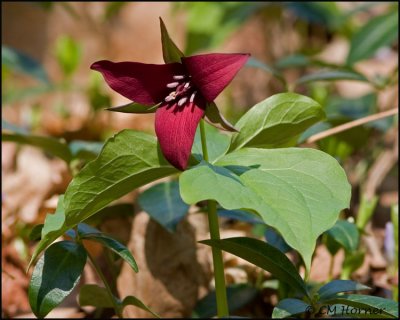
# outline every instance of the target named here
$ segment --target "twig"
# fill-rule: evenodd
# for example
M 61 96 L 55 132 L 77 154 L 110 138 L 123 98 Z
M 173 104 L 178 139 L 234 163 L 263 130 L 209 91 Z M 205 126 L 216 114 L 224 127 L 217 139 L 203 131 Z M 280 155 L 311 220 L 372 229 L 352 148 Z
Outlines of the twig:
M 325 131 L 316 134 L 309 137 L 306 141 L 307 145 L 317 141 L 340 132 L 345 131 L 357 126 L 362 125 L 366 123 L 374 121 L 390 116 L 394 115 L 398 113 L 398 108 L 394 108 L 389 110 L 372 115 L 359 119 L 343 124 Z

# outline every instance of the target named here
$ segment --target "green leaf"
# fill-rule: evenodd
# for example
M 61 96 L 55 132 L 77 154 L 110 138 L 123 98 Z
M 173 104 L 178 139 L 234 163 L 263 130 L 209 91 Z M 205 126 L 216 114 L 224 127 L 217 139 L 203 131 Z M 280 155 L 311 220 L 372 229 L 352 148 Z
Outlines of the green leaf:
M 282 252 L 285 253 L 291 250 L 290 246 L 288 246 L 283 237 L 271 227 L 267 227 L 267 229 L 265 233 L 265 238 L 268 243 L 276 248 Z
M 375 296 L 362 295 L 358 294 L 349 294 L 347 295 L 339 295 L 332 298 L 323 302 L 326 304 L 341 304 L 357 308 L 356 312 L 357 311 L 361 317 L 371 316 L 375 318 L 398 318 L 398 304 L 396 301 L 390 300 Z M 351 315 L 350 311 L 347 315 Z
M 324 245 L 325 245 L 329 252 L 332 256 L 336 255 L 337 252 L 341 249 L 341 245 L 337 242 L 331 237 L 324 233 L 322 236 L 322 241 Z
M 188 212 L 189 207 L 181 198 L 179 191 L 179 183 L 176 181 L 167 181 L 153 186 L 142 193 L 138 198 L 138 202 L 141 207 L 145 211 L 154 219 L 170 232 L 174 232 L 178 223 L 179 223 Z
M 152 113 L 156 112 L 156 111 L 158 107 L 161 103 L 157 104 L 153 106 L 144 105 L 134 102 L 128 104 L 120 106 L 107 108 L 106 110 L 115 112 L 130 113 L 134 113 L 143 114 Z
M 242 221 L 247 222 L 253 224 L 263 223 L 263 221 L 258 215 L 254 213 L 241 210 L 232 210 L 218 209 L 217 212 L 220 217 Z
M 40 63 L 28 56 L 14 49 L 7 46 L 2 45 L 2 66 L 9 68 L 18 72 L 24 73 L 33 77 L 41 81 L 46 84 L 49 84 L 49 80 L 46 72 L 43 68 Z
M 367 78 L 361 74 L 354 71 L 346 70 L 334 70 L 330 71 L 324 71 L 316 73 L 306 75 L 296 80 L 295 85 L 298 85 L 311 82 L 318 81 L 328 81 L 349 80 L 360 81 L 364 82 L 368 82 Z
M 85 233 L 81 235 L 81 238 L 84 239 L 95 241 L 100 243 L 114 252 L 127 262 L 132 268 L 136 272 L 138 272 L 138 268 L 135 260 L 128 248 L 116 240 L 102 233 L 95 232 L 97 233 Z
M 72 157 L 75 158 L 83 159 L 92 160 L 100 153 L 102 148 L 103 148 L 103 143 L 101 142 L 88 141 L 78 140 L 74 140 L 68 144 Z
M 359 291 L 361 290 L 372 289 L 369 287 L 354 281 L 348 280 L 333 280 L 320 288 L 318 291 L 319 299 L 321 301 L 329 299 L 333 297 L 338 293 L 352 291 Z
M 29 271 L 30 266 L 34 263 L 42 251 L 44 250 L 54 241 L 66 231 L 64 224 L 65 220 L 64 205 L 64 195 L 60 195 L 58 201 L 56 210 L 54 214 L 47 214 L 44 224 L 41 230 L 41 239 L 34 252 L 32 256 L 28 266 Z
M 29 300 L 31 308 L 35 315 L 40 318 L 44 317 L 64 300 L 68 296 L 78 283 L 85 264 L 87 256 L 86 252 L 82 246 L 76 243 L 68 241 L 62 241 L 51 245 L 35 266 L 29 286 Z
M 55 55 L 58 62 L 64 74 L 64 76 L 68 77 L 72 75 L 77 68 L 80 61 L 81 55 L 81 47 L 72 37 L 68 36 L 62 36 L 57 39 L 55 46 Z
M 275 65 L 277 69 L 282 69 L 294 67 L 303 67 L 307 66 L 311 64 L 311 60 L 309 57 L 302 54 L 294 54 L 292 55 L 286 56 L 278 60 Z
M 398 8 L 392 10 L 388 13 L 369 20 L 352 38 L 350 44 L 350 50 L 347 59 L 347 64 L 351 65 L 361 60 L 369 58 L 380 48 L 384 46 L 389 45 L 397 39 L 398 35 Z
M 186 203 L 193 204 L 203 200 L 216 200 L 224 208 L 229 210 L 244 209 L 255 211 L 263 218 L 264 222 L 279 231 L 289 246 L 300 252 L 308 269 L 315 246 L 315 242 L 319 235 L 331 227 L 335 222 L 341 210 L 349 206 L 351 189 L 344 172 L 336 160 L 323 152 L 312 149 L 289 148 L 285 149 L 256 149 L 250 148 L 241 150 L 226 155 L 216 163 L 218 167 L 203 163 L 182 173 L 180 177 L 180 184 L 181 196 Z
M 279 302 L 275 307 L 273 310 L 272 314 L 272 318 L 276 319 L 277 318 L 285 318 L 291 316 L 297 315 L 308 311 L 310 310 L 310 305 L 303 301 L 298 299 L 288 298 L 289 299 L 284 299 L 280 301 Z
M 260 61 L 254 58 L 250 57 L 246 63 L 247 68 L 248 67 L 252 67 L 261 69 L 271 74 L 281 81 L 284 85 L 286 85 L 286 81 L 280 71 L 279 71 L 263 62 Z
M 343 247 L 346 251 L 351 252 L 357 250 L 359 241 L 359 233 L 356 225 L 345 220 L 338 220 L 332 228 L 327 231 L 327 234 L 331 237 Z
M 28 132 L 24 132 L 24 130 L 17 127 L 17 126 L 10 124 L 6 125 L 8 126 L 2 128 L 2 141 L 8 141 L 31 145 L 42 149 L 62 159 L 68 163 L 71 159 L 71 154 L 67 144 L 63 140 L 59 140 L 55 138 L 45 136 L 33 135 Z
M 143 310 L 147 311 L 157 318 L 160 318 L 160 316 L 156 313 L 150 309 L 150 308 L 137 298 L 133 296 L 128 296 L 124 298 L 122 302 L 123 307 L 127 306 L 128 305 L 132 305 L 137 307 Z
M 33 227 L 29 235 L 29 240 L 34 241 L 40 240 L 41 238 L 41 234 L 44 224 L 38 224 Z
M 229 311 L 230 314 L 241 308 L 250 302 L 256 297 L 257 293 L 257 289 L 250 285 L 242 283 L 243 284 L 237 284 L 231 285 L 226 288 L 226 292 Z M 192 318 L 211 318 L 217 315 L 216 292 L 212 291 L 204 297 L 198 301 L 192 313 Z
M 230 136 L 226 134 L 222 133 L 217 129 L 211 125 L 205 123 L 205 133 L 206 137 L 209 160 L 212 163 L 224 155 L 227 151 L 229 147 L 230 141 Z M 198 125 L 192 149 L 192 153 L 195 158 L 199 161 L 203 160 L 203 157 L 200 128 Z
M 181 57 L 184 57 L 184 55 L 181 51 L 172 40 L 169 35 L 164 23 L 162 19 L 160 17 L 161 38 L 162 44 L 163 58 L 165 63 L 175 63 L 173 62 L 181 63 Z
M 292 263 L 282 252 L 265 242 L 253 238 L 239 237 L 231 238 L 217 240 L 204 240 L 199 242 L 228 252 L 229 252 L 271 273 L 281 281 L 285 282 L 299 292 L 308 297 L 308 294 L 305 283 Z
M 236 126 L 240 132 L 236 133 L 232 136 L 230 151 L 244 147 L 255 147 L 268 148 L 277 147 L 286 143 L 296 136 L 300 134 L 310 126 L 324 118 L 324 113 L 320 105 L 315 101 L 307 97 L 293 93 L 280 93 L 272 96 L 254 106 L 239 120 Z
M 79 293 L 79 306 L 94 306 L 98 308 L 113 308 L 114 306 L 109 294 L 106 289 L 97 285 L 93 284 L 88 284 L 82 286 Z
M 225 119 L 214 102 L 210 103 L 208 103 L 207 106 L 205 114 L 205 120 L 211 124 L 211 125 L 215 126 L 219 129 L 224 130 L 231 132 L 237 132 L 238 130 L 230 123 Z
M 107 140 L 99 156 L 94 160 L 88 163 L 74 178 L 66 190 L 64 204 L 65 204 L 66 226 L 71 228 L 94 214 L 106 206 L 113 201 L 121 197 L 131 191 L 143 185 L 163 177 L 176 173 L 176 169 L 169 165 L 157 148 L 157 140 L 153 136 L 143 133 L 130 130 L 124 130 Z

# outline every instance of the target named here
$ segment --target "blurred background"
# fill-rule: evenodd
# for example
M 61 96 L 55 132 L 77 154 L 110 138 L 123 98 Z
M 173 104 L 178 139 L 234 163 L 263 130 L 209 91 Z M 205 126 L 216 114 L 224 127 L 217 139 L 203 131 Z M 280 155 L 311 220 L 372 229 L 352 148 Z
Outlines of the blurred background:
M 306 131 L 298 140 L 298 145 L 320 149 L 335 157 L 345 169 L 353 188 L 351 208 L 341 218 L 356 224 L 360 245 L 350 250 L 344 246 L 335 251 L 329 245 L 329 237 L 322 237 L 315 254 L 311 275 L 311 281 L 322 282 L 332 278 L 352 278 L 373 287 L 371 294 L 396 299 L 397 275 L 397 243 L 395 237 L 398 196 L 398 115 L 379 118 L 315 141 L 310 139 L 313 135 L 345 123 L 398 108 L 398 2 L 194 2 L 2 2 L 2 317 L 26 316 L 30 314 L 27 292 L 30 275 L 24 272 L 36 242 L 29 235 L 34 225 L 43 223 L 46 214 L 55 210 L 59 195 L 63 194 L 74 174 L 97 155 L 106 139 L 122 129 L 129 128 L 153 133 L 154 114 L 138 115 L 107 112 L 105 108 L 130 102 L 108 88 L 99 74 L 88 68 L 96 60 L 133 61 L 162 64 L 159 17 L 163 18 L 171 37 L 186 55 L 208 52 L 249 52 L 253 57 L 216 102 L 227 119 L 234 123 L 253 105 L 274 94 L 289 90 L 310 96 L 324 107 L 328 119 Z M 164 317 L 207 316 L 213 300 L 202 299 L 213 289 L 210 251 L 195 242 L 207 237 L 207 222 L 203 215 L 188 214 L 172 233 L 149 217 L 137 203 L 136 198 L 147 186 L 124 197 L 117 211 L 103 212 L 92 223 L 128 244 L 139 264 L 141 272 L 136 275 L 122 265 L 108 275 L 121 295 L 134 294 Z M 255 267 L 236 257 L 225 254 L 227 279 L 238 316 L 269 317 L 281 294 L 275 281 Z M 266 226 L 229 216 L 221 219 L 222 237 L 246 235 L 263 236 L 267 234 Z M 75 292 L 50 317 L 97 317 L 107 315 L 107 311 L 77 305 Z M 98 280 L 93 271 L 87 266 L 82 282 L 95 284 Z M 146 313 L 133 307 L 126 309 L 126 316 L 147 317 Z M 102 248 L 93 246 L 92 250 L 102 259 Z M 169 261 L 170 255 L 176 255 L 174 263 Z

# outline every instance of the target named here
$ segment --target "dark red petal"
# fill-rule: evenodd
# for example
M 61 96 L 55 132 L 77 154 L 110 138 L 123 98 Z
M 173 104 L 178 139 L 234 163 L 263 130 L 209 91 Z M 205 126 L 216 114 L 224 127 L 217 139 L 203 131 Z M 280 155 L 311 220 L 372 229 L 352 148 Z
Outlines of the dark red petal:
M 191 76 L 194 83 L 200 90 L 207 102 L 212 102 L 232 80 L 236 74 L 246 62 L 250 55 L 248 54 L 205 54 L 203 55 L 199 55 L 188 57 L 183 57 L 182 61 Z
M 132 101 L 147 105 L 153 105 L 159 103 L 164 97 L 168 95 L 171 89 L 166 88 L 167 83 L 173 82 L 173 75 L 184 73 L 182 64 L 176 63 L 160 65 L 152 64 L 146 64 L 134 62 L 120 62 L 116 63 L 105 60 L 92 63 L 91 69 L 101 72 L 109 86 L 114 90 Z
M 160 106 L 156 111 L 155 124 L 155 129 L 163 155 L 173 166 L 181 170 L 185 170 L 187 166 L 195 135 L 197 126 L 205 112 L 205 104 L 204 99 L 200 98 L 195 100 L 195 103 L 190 106 L 178 107 L 176 104 L 172 106 L 164 105 Z

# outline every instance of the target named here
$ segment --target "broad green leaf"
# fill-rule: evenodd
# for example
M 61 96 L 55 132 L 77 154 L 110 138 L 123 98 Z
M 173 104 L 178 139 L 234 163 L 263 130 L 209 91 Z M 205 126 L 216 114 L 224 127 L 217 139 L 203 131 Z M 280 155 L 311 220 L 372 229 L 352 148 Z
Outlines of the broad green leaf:
M 81 239 L 85 239 L 95 241 L 105 246 L 114 252 L 127 262 L 132 268 L 136 272 L 138 272 L 138 268 L 135 260 L 128 248 L 116 240 L 102 233 L 95 232 L 97 233 L 85 233 L 81 235 Z
M 104 288 L 94 284 L 88 284 L 82 286 L 79 293 L 79 306 L 94 306 L 98 308 L 113 308 L 113 303 L 107 290 Z
M 57 61 L 61 68 L 64 74 L 64 76 L 68 77 L 72 75 L 77 68 L 80 61 L 81 55 L 81 48 L 80 44 L 75 41 L 72 37 L 64 35 L 58 38 L 55 45 L 55 54 Z
M 289 298 L 288 299 L 284 299 L 280 301 L 279 302 L 273 310 L 272 314 L 272 318 L 285 318 L 287 317 L 296 315 L 307 312 L 307 311 L 311 311 L 311 306 L 305 302 L 301 300 L 297 299 Z
M 218 240 L 204 240 L 199 242 L 226 251 L 246 260 L 271 273 L 281 281 L 285 282 L 299 292 L 308 297 L 308 294 L 305 283 L 292 263 L 282 252 L 267 243 L 254 238 L 238 237 Z
M 45 84 L 49 84 L 49 80 L 46 72 L 40 63 L 28 56 L 14 49 L 7 46 L 2 45 L 2 66 L 6 67 L 19 72 L 27 74 L 45 83 Z
M 359 208 L 357 213 L 356 224 L 359 229 L 360 230 L 364 230 L 365 227 L 370 220 L 375 210 L 378 200 L 378 196 L 373 196 L 371 200 L 366 194 L 362 194 Z
M 242 283 L 243 284 L 237 284 L 231 285 L 226 288 L 227 301 L 230 315 L 237 310 L 244 306 L 250 302 L 256 297 L 257 293 L 257 289 L 251 285 Z M 198 301 L 192 313 L 192 318 L 211 318 L 217 315 L 216 292 L 212 291 L 204 297 Z
M 29 300 L 31 308 L 35 315 L 40 318 L 44 317 L 64 300 L 68 296 L 78 283 L 86 261 L 87 255 L 85 249 L 79 244 L 68 241 L 62 241 L 54 244 L 48 248 L 44 254 L 39 260 L 34 269 L 29 286 Z
M 47 136 L 34 135 L 24 131 L 23 129 L 18 129 L 18 127 L 11 124 L 6 125 L 8 126 L 2 128 L 2 140 L 5 141 L 17 142 L 18 143 L 27 144 L 38 147 L 62 159 L 68 163 L 71 159 L 71 154 L 67 144 L 62 140 Z
M 282 252 L 285 253 L 291 250 L 290 246 L 288 246 L 286 242 L 282 236 L 272 228 L 271 227 L 267 227 L 267 229 L 265 233 L 265 238 L 268 243 L 276 248 Z
M 252 67 L 261 69 L 271 74 L 281 81 L 284 85 L 286 85 L 286 81 L 283 76 L 279 71 L 263 62 L 260 61 L 254 58 L 250 57 L 246 63 L 247 68 L 248 67 Z
M 34 241 L 40 240 L 41 238 L 41 234 L 44 224 L 38 224 L 33 227 L 29 235 L 29 240 Z
M 230 136 L 226 134 L 222 133 L 217 129 L 211 125 L 204 123 L 207 146 L 209 160 L 212 164 L 214 162 L 226 153 L 229 147 L 230 141 Z M 198 126 L 195 137 L 192 149 L 192 153 L 195 158 L 199 161 L 203 160 L 203 156 L 201 138 L 200 127 Z
M 398 304 L 396 301 L 390 300 L 375 296 L 371 296 L 358 294 L 350 294 L 346 295 L 339 295 L 332 298 L 323 302 L 326 304 L 341 304 L 357 308 L 356 312 L 357 311 L 361 317 L 384 318 L 398 318 Z M 351 311 L 349 314 L 343 314 L 346 315 L 351 315 Z
M 330 71 L 323 71 L 316 73 L 306 75 L 296 80 L 295 85 L 298 85 L 311 82 L 318 81 L 328 81 L 349 80 L 360 81 L 364 82 L 368 82 L 367 78 L 361 74 L 354 71 L 346 70 L 334 70 Z
M 245 147 L 253 147 L 270 148 L 277 147 L 286 143 L 296 136 L 300 134 L 312 125 L 324 118 L 324 113 L 320 105 L 315 101 L 307 97 L 293 93 L 281 93 L 270 97 L 254 106 L 240 119 L 236 125 L 239 131 L 232 136 L 232 140 L 230 148 L 231 151 Z
M 156 313 L 150 309 L 150 308 L 137 298 L 133 296 L 128 296 L 124 298 L 122 302 L 122 306 L 124 307 L 128 305 L 132 305 L 137 307 L 150 313 L 154 316 L 154 317 L 159 318 L 161 317 Z
M 87 141 L 79 140 L 74 140 L 68 144 L 72 157 L 75 158 L 83 159 L 92 160 L 100 153 L 103 146 L 102 142 Z
M 303 67 L 307 66 L 311 64 L 311 60 L 309 57 L 302 54 L 294 54 L 292 55 L 286 56 L 278 60 L 275 65 L 277 69 L 282 69 L 294 67 Z
M 359 233 L 356 225 L 345 220 L 338 220 L 332 228 L 327 231 L 327 234 L 331 237 L 343 247 L 346 251 L 350 252 L 354 251 L 358 248 L 359 238 Z
M 153 186 L 142 193 L 138 198 L 138 202 L 142 209 L 145 211 L 154 219 L 170 232 L 174 232 L 178 223 L 184 218 L 188 212 L 189 207 L 181 198 L 179 191 L 179 183 L 176 181 L 167 181 Z
M 135 102 L 133 102 L 128 104 L 120 106 L 107 108 L 106 110 L 115 112 L 130 113 L 136 113 L 141 114 L 152 113 L 156 112 L 157 109 L 160 104 L 157 104 L 153 106 L 149 106 L 140 104 Z
M 359 291 L 361 290 L 372 289 L 369 287 L 354 281 L 348 280 L 333 280 L 320 288 L 318 291 L 319 299 L 321 301 L 332 298 L 334 296 L 338 293 L 352 291 Z
M 44 250 L 54 241 L 66 231 L 66 229 L 64 226 L 65 219 L 64 204 L 64 195 L 60 195 L 58 201 L 56 210 L 54 214 L 47 214 L 44 224 L 41 230 L 41 239 L 34 252 L 32 256 L 28 266 L 29 271 L 30 266 L 34 263 L 42 251 Z
M 352 38 L 350 44 L 350 50 L 347 59 L 347 64 L 351 65 L 361 60 L 369 58 L 375 54 L 378 49 L 384 46 L 389 45 L 397 39 L 398 35 L 398 8 L 392 10 L 388 13 L 369 20 Z
M 184 55 L 181 51 L 172 40 L 169 35 L 164 23 L 162 19 L 160 17 L 161 38 L 162 44 L 163 58 L 165 63 L 175 63 L 173 62 L 181 63 L 181 57 L 184 57 Z
M 285 149 L 259 149 L 247 148 L 226 155 L 217 162 L 218 167 L 203 163 L 182 173 L 180 177 L 180 189 L 183 200 L 190 205 L 203 200 L 213 199 L 220 203 L 222 207 L 229 210 L 240 209 L 255 211 L 263 218 L 264 222 L 279 231 L 289 246 L 300 252 L 308 269 L 316 240 L 320 234 L 332 227 L 338 217 L 341 210 L 349 206 L 351 189 L 344 172 L 336 160 L 323 152 L 312 149 L 289 148 Z
M 69 229 L 88 218 L 106 206 L 113 201 L 121 197 L 131 191 L 145 184 L 177 172 L 177 170 L 167 163 L 158 149 L 156 138 L 147 134 L 130 130 L 124 130 L 109 139 L 105 144 L 99 156 L 94 160 L 88 163 L 74 178 L 66 190 L 64 202 L 65 206 L 66 225 Z
M 332 256 L 336 255 L 337 252 L 341 249 L 341 245 L 337 242 L 331 237 L 325 233 L 322 236 L 322 241 L 324 245 L 325 245 L 329 252 Z
M 263 223 L 263 221 L 257 214 L 250 212 L 242 210 L 234 210 L 218 209 L 217 212 L 220 217 L 242 221 L 247 222 L 253 224 Z
M 219 129 L 224 130 L 231 132 L 237 132 L 238 130 L 230 123 L 224 117 L 219 110 L 214 101 L 213 103 L 208 103 L 206 110 L 205 116 L 205 120 L 211 124 L 211 125 L 215 126 Z
M 87 223 L 93 225 L 98 225 L 110 219 L 112 220 L 116 218 L 129 218 L 134 216 L 134 207 L 133 203 L 129 202 L 130 203 L 117 203 L 106 207 L 97 212 L 96 214 L 84 221 Z M 80 223 L 78 226 L 79 227 Z

